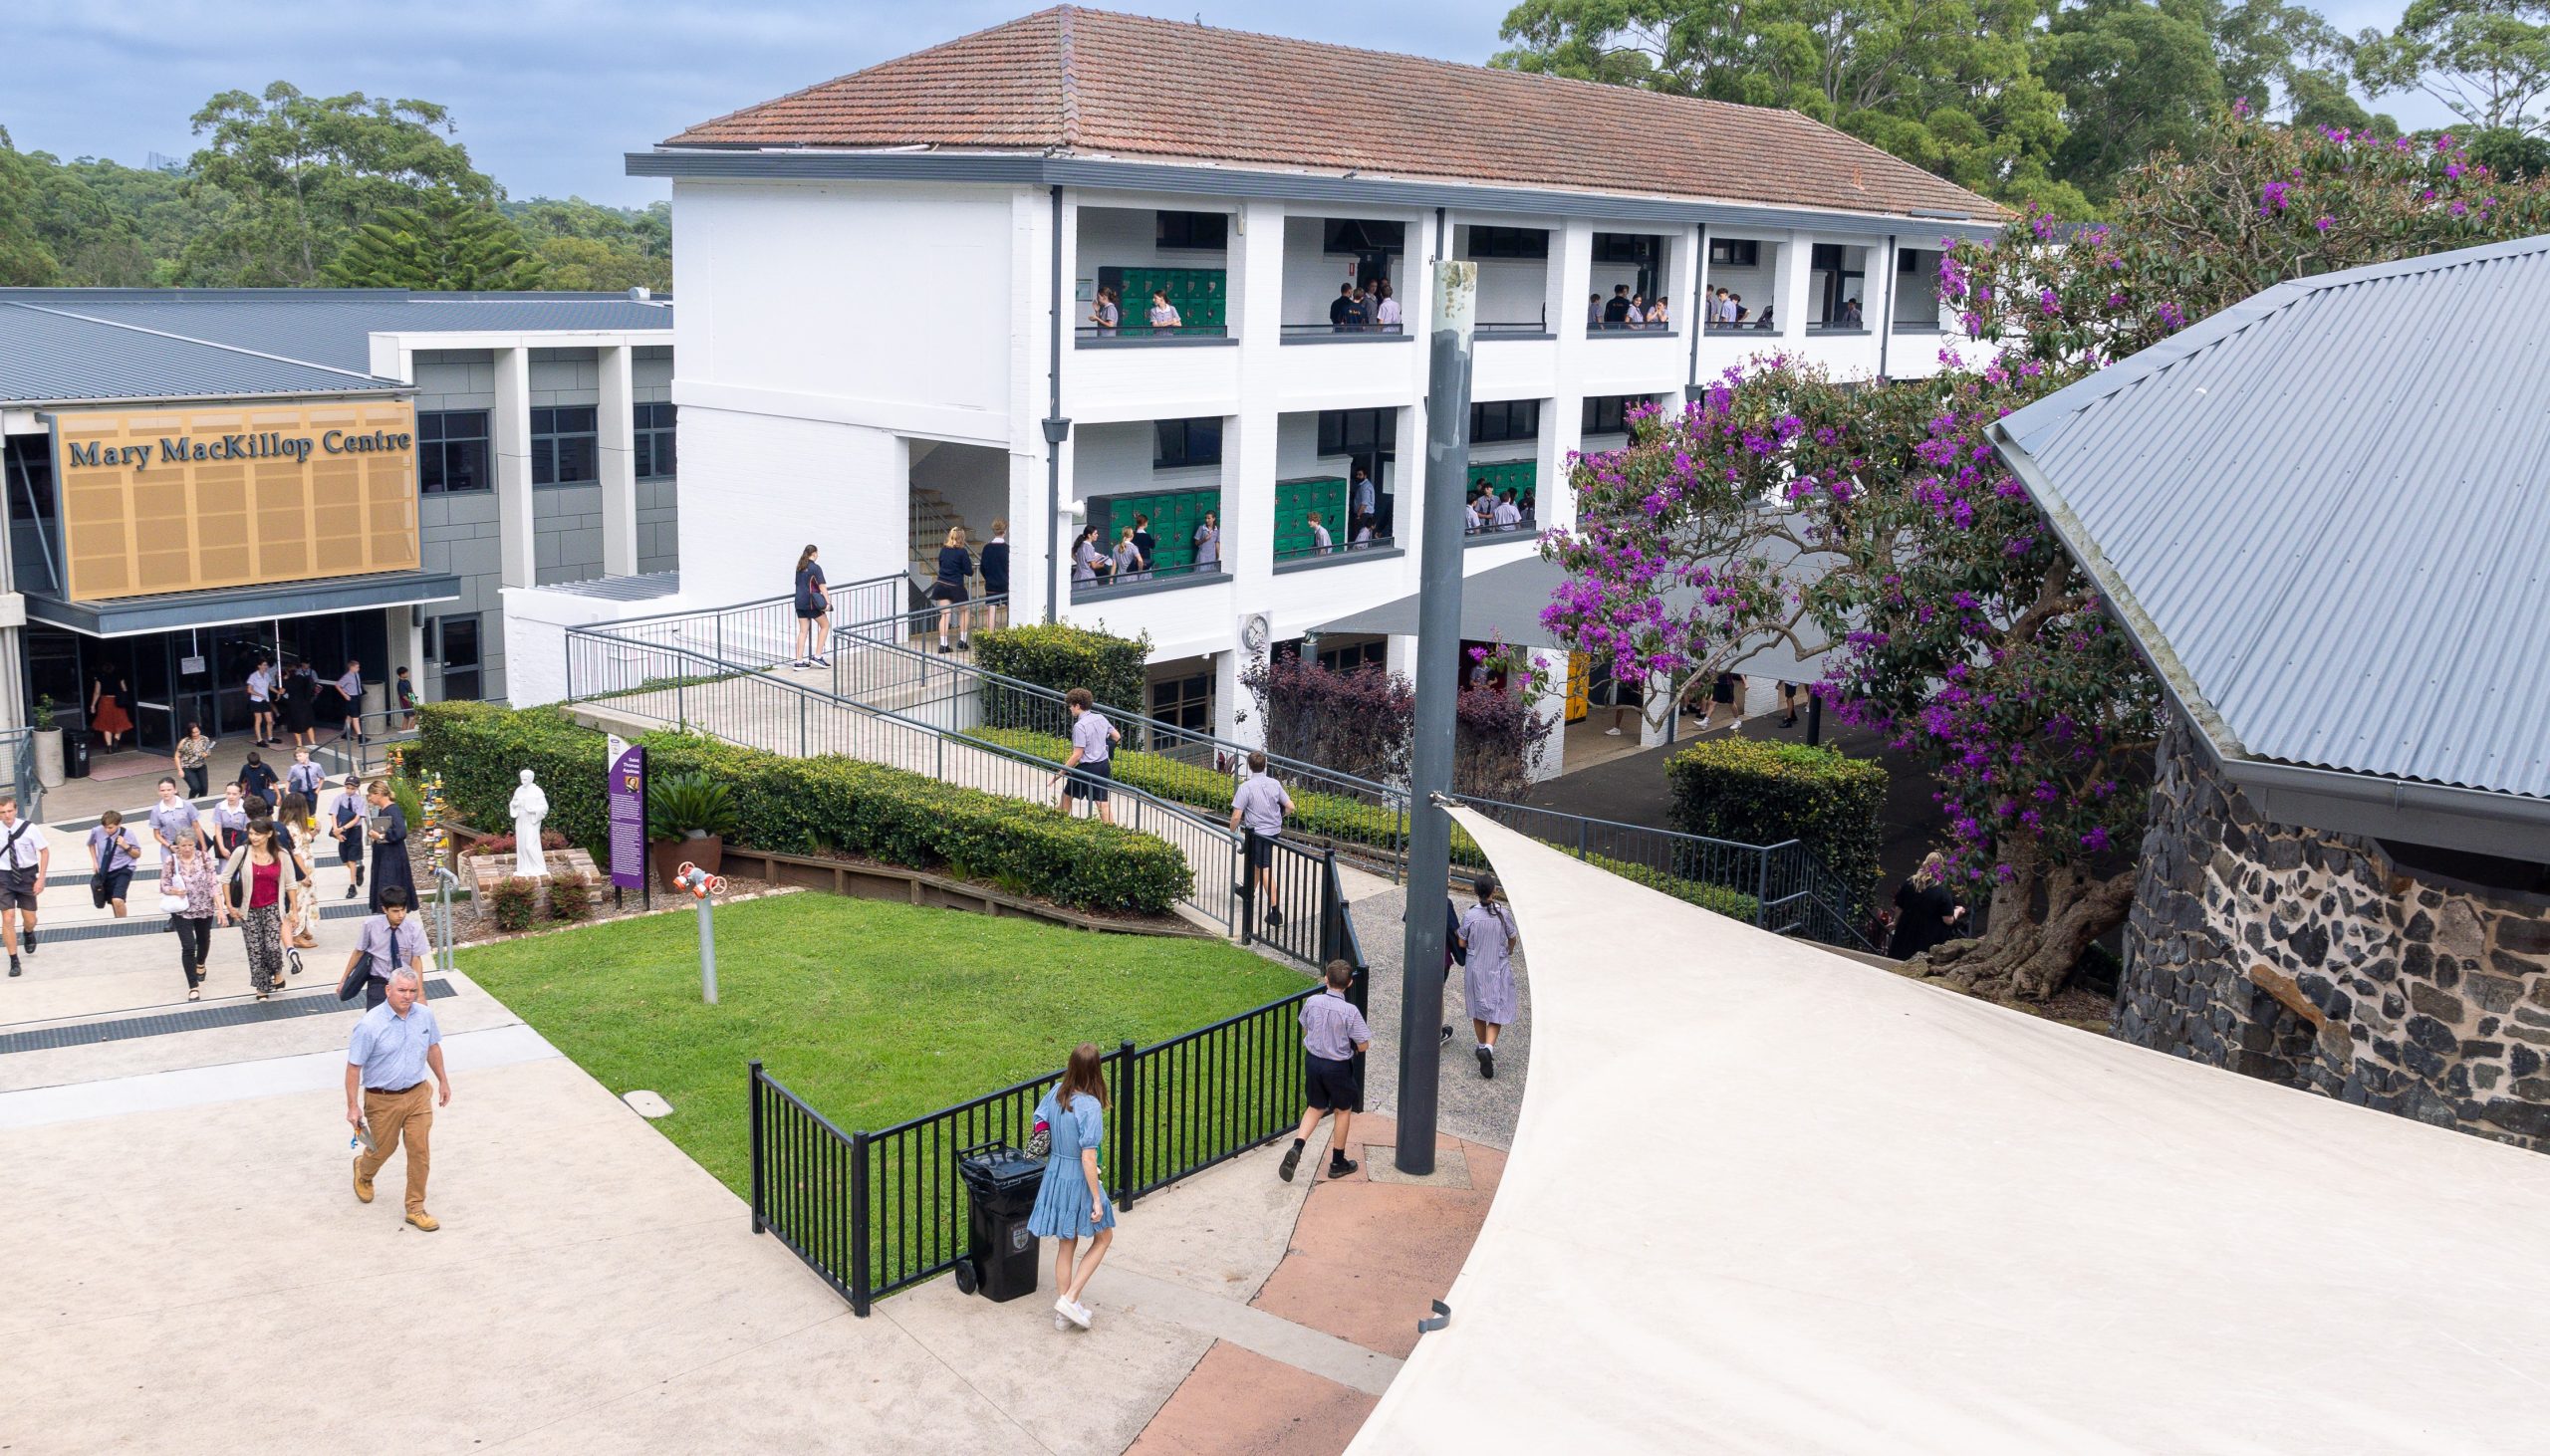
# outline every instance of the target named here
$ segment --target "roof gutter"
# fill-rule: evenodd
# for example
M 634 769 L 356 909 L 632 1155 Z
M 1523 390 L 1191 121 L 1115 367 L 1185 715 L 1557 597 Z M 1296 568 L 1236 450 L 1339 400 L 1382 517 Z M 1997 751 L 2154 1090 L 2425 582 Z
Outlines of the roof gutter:
M 1445 207 L 1466 212 L 1545 213 L 1681 226 L 1704 222 L 1721 228 L 1787 230 L 1801 227 L 1879 235 L 1912 231 L 1907 222 L 1929 224 L 1945 235 L 1979 239 L 1997 236 L 2002 224 L 1988 218 L 1948 215 L 1921 209 L 1890 213 L 1573 191 L 1466 182 L 1356 176 L 1032 153 L 953 151 L 865 151 L 689 146 L 624 154 L 627 175 L 682 179 L 938 181 L 1126 190 L 1401 207 Z

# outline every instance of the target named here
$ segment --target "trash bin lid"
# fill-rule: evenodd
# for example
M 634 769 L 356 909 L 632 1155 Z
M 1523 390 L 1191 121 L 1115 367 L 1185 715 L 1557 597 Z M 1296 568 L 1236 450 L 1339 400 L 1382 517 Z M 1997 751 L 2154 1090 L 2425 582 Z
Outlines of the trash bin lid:
M 956 1159 L 959 1176 L 971 1187 L 1002 1190 L 1041 1179 L 1044 1163 L 1020 1150 L 998 1141 L 958 1150 Z

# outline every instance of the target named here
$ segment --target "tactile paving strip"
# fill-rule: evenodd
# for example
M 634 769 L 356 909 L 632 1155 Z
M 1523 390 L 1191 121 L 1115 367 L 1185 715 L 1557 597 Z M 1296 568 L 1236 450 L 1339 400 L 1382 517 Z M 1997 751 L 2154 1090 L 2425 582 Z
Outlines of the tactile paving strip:
M 137 1039 L 224 1027 L 262 1023 L 344 1011 L 353 1007 L 330 994 L 306 994 L 261 1003 L 252 1001 L 220 1006 L 200 1006 L 149 1015 L 0 1034 L 0 1055 Z M 428 998 L 450 994 L 453 988 L 445 978 L 433 977 L 424 984 Z

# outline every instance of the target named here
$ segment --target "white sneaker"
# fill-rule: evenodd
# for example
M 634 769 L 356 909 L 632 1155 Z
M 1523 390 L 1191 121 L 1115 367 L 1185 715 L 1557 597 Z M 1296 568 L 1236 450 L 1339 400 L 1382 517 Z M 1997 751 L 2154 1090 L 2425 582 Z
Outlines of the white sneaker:
M 1058 1332 L 1071 1330 L 1074 1326 L 1070 1319 L 1058 1310 L 1054 1317 L 1054 1327 Z
M 1623 730 L 1618 728 L 1606 729 L 1606 736 L 1624 736 Z
M 1066 1313 L 1069 1319 L 1081 1329 L 1086 1330 L 1091 1327 L 1092 1315 L 1087 1305 L 1072 1301 Z
M 1082 1329 L 1088 1328 L 1089 1318 L 1085 1309 L 1065 1297 L 1058 1297 L 1054 1305 L 1058 1318 Z

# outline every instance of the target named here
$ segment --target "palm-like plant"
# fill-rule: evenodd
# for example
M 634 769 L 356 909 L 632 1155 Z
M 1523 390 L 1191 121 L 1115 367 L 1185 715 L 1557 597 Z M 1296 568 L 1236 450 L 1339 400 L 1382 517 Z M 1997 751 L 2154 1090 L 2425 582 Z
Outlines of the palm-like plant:
M 672 775 L 649 786 L 647 812 L 649 839 L 657 841 L 731 835 L 736 827 L 730 786 L 702 774 Z

